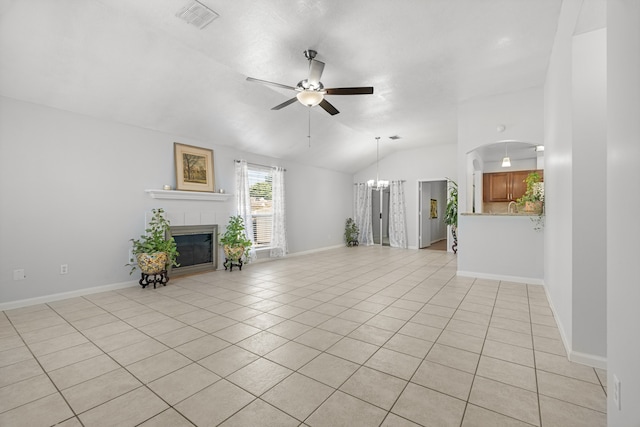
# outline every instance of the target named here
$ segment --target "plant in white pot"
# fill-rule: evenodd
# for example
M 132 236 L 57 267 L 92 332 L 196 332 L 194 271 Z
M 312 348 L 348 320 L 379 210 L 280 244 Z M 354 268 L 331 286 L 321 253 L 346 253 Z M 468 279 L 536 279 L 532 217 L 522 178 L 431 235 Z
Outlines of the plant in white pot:
M 539 214 L 543 211 L 544 193 L 544 185 L 539 174 L 536 172 L 530 172 L 524 181 L 526 184 L 526 190 L 523 196 L 517 200 L 518 205 L 524 206 L 524 211 L 530 213 L 535 213 Z
M 237 265 L 241 271 L 243 260 L 248 260 L 249 250 L 252 245 L 252 241 L 247 238 L 243 218 L 239 215 L 229 217 L 225 233 L 219 235 L 219 244 L 223 247 L 225 254 L 225 263 L 224 261 L 225 271 L 228 267 L 232 271 L 233 266 Z
M 180 266 L 177 262 L 178 253 L 177 246 L 173 237 L 167 239 L 170 228 L 170 223 L 164 216 L 164 210 L 160 208 L 152 210 L 153 215 L 145 232 L 139 239 L 131 239 L 133 247 L 132 253 L 135 259 L 131 259 L 128 265 L 132 267 L 130 273 L 134 272 L 137 267 L 142 273 L 141 285 L 146 286 L 143 282 L 146 282 L 149 275 L 162 275 L 164 280 L 157 282 L 165 284 L 168 280 L 167 269 L 172 266 Z M 155 283 L 154 278 L 148 283 Z

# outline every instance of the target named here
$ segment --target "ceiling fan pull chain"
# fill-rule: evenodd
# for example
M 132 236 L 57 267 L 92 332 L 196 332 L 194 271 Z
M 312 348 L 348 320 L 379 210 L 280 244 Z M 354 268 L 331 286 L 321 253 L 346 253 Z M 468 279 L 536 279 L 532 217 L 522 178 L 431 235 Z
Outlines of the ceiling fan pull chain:
M 309 149 L 311 146 L 311 108 L 309 105 L 308 110 L 308 143 Z

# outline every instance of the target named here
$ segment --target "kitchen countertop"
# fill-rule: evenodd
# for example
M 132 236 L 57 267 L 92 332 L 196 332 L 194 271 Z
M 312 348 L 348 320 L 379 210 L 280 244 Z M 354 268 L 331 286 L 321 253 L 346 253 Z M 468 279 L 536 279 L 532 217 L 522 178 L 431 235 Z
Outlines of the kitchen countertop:
M 468 216 L 538 216 L 538 214 L 536 213 L 525 212 L 517 213 L 488 213 L 485 212 L 481 213 L 462 213 L 459 215 Z

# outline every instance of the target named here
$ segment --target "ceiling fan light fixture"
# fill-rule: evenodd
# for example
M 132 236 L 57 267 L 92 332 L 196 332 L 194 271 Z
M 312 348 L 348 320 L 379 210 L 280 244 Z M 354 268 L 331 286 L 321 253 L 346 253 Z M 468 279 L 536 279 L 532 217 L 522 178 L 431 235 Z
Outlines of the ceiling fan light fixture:
M 296 96 L 299 102 L 306 106 L 311 107 L 318 105 L 324 98 L 324 93 L 322 92 L 311 90 L 304 90 L 299 92 Z

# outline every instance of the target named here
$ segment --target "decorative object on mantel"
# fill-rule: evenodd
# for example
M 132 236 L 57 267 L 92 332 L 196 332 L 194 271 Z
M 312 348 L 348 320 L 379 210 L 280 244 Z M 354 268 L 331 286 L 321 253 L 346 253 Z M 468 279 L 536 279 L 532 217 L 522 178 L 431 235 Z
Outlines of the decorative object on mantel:
M 214 182 L 214 171 L 213 150 L 177 143 L 174 143 L 176 179 L 176 189 L 187 191 L 214 192 L 215 187 Z
M 347 218 L 345 225 L 344 237 L 347 247 L 358 246 L 359 244 L 358 239 L 359 233 L 359 229 L 355 221 L 351 218 Z
M 229 218 L 225 233 L 219 235 L 219 244 L 223 247 L 225 254 L 224 266 L 226 270 L 232 271 L 233 267 L 237 265 L 241 271 L 244 262 L 248 259 L 249 249 L 252 245 L 252 241 L 247 237 L 243 219 L 240 215 L 236 215 Z
M 452 252 L 457 253 L 457 235 L 458 213 L 458 187 L 456 182 L 448 178 L 447 178 L 449 187 L 447 204 L 443 220 L 445 224 L 451 226 L 451 230 L 453 238 Z
M 143 288 L 152 283 L 156 289 L 156 284 L 162 284 L 164 287 L 169 280 L 167 269 L 172 266 L 179 266 L 177 259 L 178 254 L 176 244 L 173 237 L 167 239 L 170 228 L 170 223 L 164 216 L 164 210 L 161 208 L 151 210 L 153 215 L 145 232 L 139 239 L 131 239 L 133 246 L 132 253 L 134 257 L 130 261 L 126 266 L 131 266 L 130 275 L 134 272 L 137 267 L 141 270 L 141 278 L 139 283 Z
M 164 185 L 163 188 L 163 190 L 168 191 L 172 190 L 172 187 L 169 185 Z

